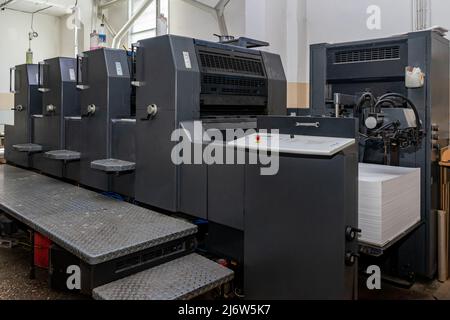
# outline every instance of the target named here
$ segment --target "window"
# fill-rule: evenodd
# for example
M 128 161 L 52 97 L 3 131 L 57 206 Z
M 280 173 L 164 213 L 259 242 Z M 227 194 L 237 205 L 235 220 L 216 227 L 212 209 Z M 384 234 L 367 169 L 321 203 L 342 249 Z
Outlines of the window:
M 158 15 L 163 14 L 168 20 L 169 14 L 169 0 L 154 0 L 153 2 L 140 17 L 139 17 L 130 31 L 130 44 L 136 43 L 140 40 L 157 36 L 156 35 L 157 23 Z M 131 17 L 136 10 L 142 4 L 143 0 L 129 0 L 129 16 Z

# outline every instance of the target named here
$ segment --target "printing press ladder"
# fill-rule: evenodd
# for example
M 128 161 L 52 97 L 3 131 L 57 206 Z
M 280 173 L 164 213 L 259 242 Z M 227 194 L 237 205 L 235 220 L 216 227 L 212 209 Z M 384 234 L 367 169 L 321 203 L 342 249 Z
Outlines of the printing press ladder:
M 7 215 L 46 237 L 65 252 L 69 258 L 56 261 L 58 255 L 50 258 L 50 270 L 56 269 L 66 262 L 67 266 L 78 265 L 81 271 L 81 292 L 103 300 L 158 300 L 191 299 L 233 281 L 234 273 L 228 269 L 195 253 L 197 227 L 185 221 L 164 215 L 81 188 L 29 171 L 3 164 L 0 168 L 0 209 Z

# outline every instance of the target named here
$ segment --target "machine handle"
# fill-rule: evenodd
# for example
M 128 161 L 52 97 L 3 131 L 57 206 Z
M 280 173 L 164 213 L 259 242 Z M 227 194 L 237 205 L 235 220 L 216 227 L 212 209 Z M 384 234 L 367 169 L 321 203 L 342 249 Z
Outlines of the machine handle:
M 51 91 L 47 88 L 44 88 L 44 66 L 47 64 L 44 62 L 38 62 L 38 91 L 43 93 Z
M 25 108 L 21 105 L 18 105 L 10 110 L 15 111 L 21 112 L 24 111 Z
M 358 237 L 358 235 L 363 231 L 360 229 L 356 228 L 349 226 L 348 226 L 345 233 L 347 241 L 351 242 L 352 241 L 356 240 Z
M 158 106 L 156 104 L 152 104 L 147 107 L 147 116 L 146 118 L 142 118 L 141 121 L 148 121 L 153 120 L 156 116 L 158 112 Z
M 87 58 L 83 55 L 85 54 L 78 54 L 76 58 L 76 87 L 81 90 L 87 89 L 89 87 L 82 84 L 82 71 L 83 59 Z
M 14 85 L 14 89 L 13 86 L 13 73 L 14 75 L 14 84 L 15 82 L 15 76 L 14 72 L 16 69 L 17 68 L 13 67 L 11 68 L 10 69 L 10 93 L 16 93 L 15 88 L 15 83 Z
M 137 48 L 140 46 L 136 43 L 133 43 L 131 46 L 131 71 L 131 76 L 132 82 L 136 81 L 136 62 Z
M 41 80 L 41 72 L 42 62 L 38 62 L 38 89 L 42 88 L 41 87 L 41 83 L 44 83 Z
M 93 104 L 91 104 L 87 106 L 87 113 L 82 115 L 82 118 L 86 118 L 91 116 L 94 115 L 97 110 L 96 106 Z

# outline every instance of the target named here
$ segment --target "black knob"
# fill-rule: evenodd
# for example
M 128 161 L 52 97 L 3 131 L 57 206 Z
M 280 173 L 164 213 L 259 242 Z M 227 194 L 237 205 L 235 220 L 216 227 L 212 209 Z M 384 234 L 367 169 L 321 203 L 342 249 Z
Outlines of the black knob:
M 347 241 L 353 241 L 357 239 L 358 235 L 359 234 L 363 231 L 362 230 L 357 228 L 351 227 L 350 226 L 346 228 L 346 237 Z
M 347 252 L 345 258 L 345 263 L 347 266 L 351 266 L 355 265 L 355 264 L 357 260 L 360 256 L 361 255 L 351 252 Z

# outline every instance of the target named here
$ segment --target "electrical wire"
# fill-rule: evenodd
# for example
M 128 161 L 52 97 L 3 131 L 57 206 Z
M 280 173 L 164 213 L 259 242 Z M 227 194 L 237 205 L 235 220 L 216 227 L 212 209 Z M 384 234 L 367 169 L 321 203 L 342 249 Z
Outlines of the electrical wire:
M 407 103 L 411 108 L 413 111 L 415 115 L 416 120 L 416 124 L 418 131 L 421 131 L 422 129 L 422 124 L 420 120 L 420 116 L 417 108 L 413 102 L 408 98 L 400 94 L 396 93 L 388 93 L 379 98 L 379 101 L 385 100 L 389 98 L 398 98 L 402 99 L 407 102 Z

